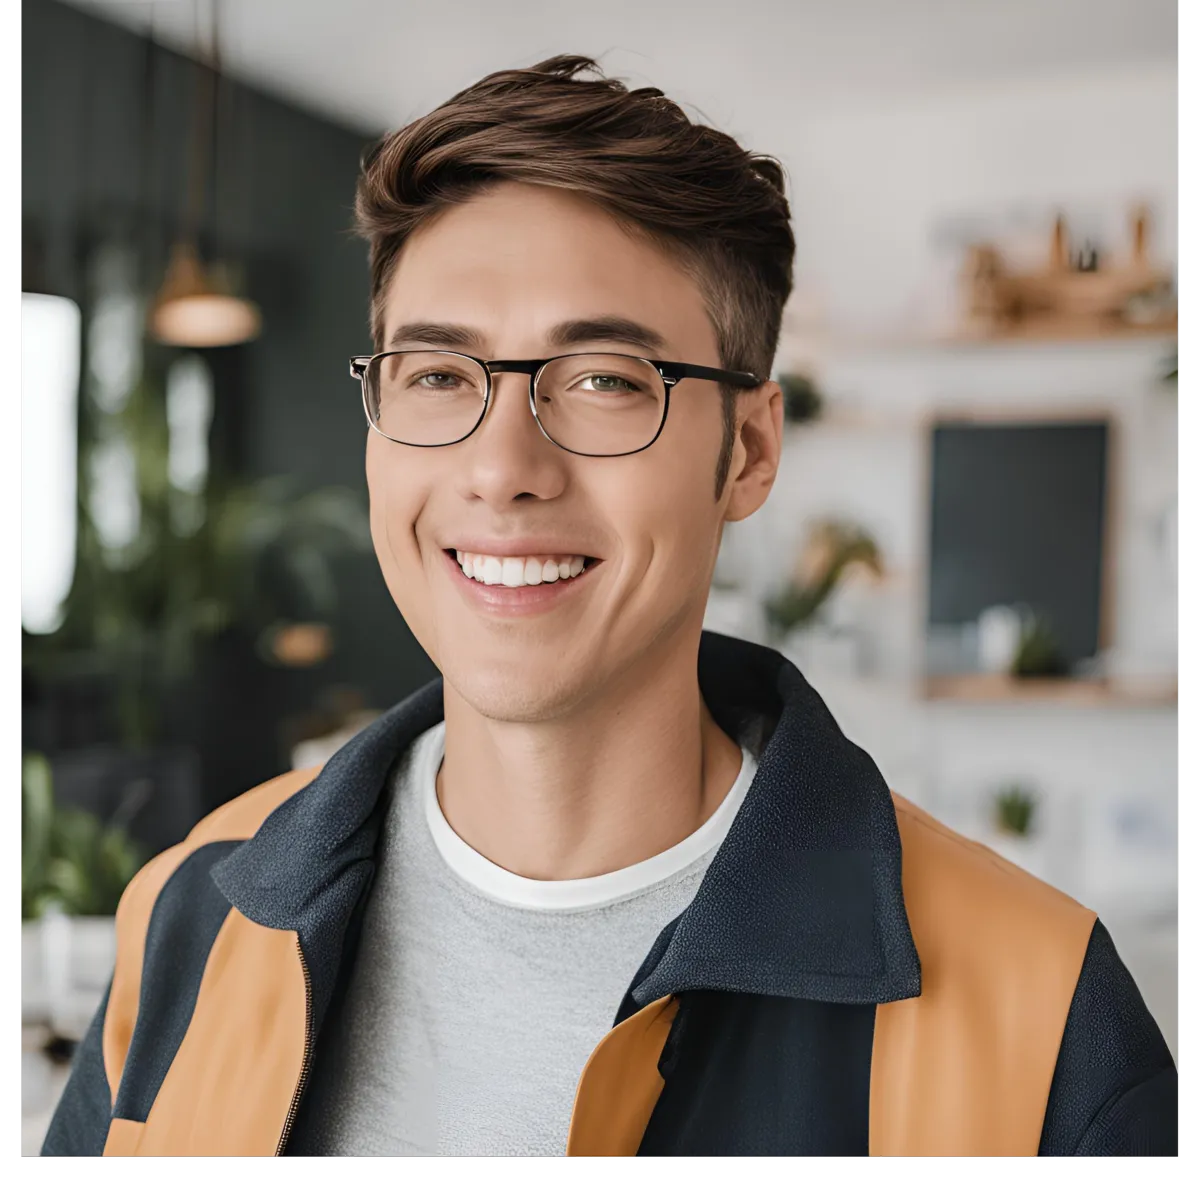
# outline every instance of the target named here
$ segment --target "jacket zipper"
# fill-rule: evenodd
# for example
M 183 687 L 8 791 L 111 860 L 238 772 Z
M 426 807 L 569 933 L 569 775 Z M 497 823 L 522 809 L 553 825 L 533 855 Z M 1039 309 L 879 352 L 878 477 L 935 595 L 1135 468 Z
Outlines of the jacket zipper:
M 287 1115 L 275 1153 L 276 1156 L 281 1156 L 294 1126 L 300 1103 L 307 1082 L 310 1069 L 313 1039 L 313 1005 L 311 976 L 301 948 L 297 939 L 297 948 L 305 986 L 305 1044 L 300 1072 Z

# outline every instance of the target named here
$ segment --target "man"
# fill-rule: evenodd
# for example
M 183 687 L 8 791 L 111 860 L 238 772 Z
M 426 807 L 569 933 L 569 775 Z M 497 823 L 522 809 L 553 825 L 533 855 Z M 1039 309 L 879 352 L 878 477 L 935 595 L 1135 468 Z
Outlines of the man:
M 368 415 L 366 462 L 374 542 L 387 586 L 442 677 L 388 712 L 319 770 L 285 774 L 219 809 L 138 875 L 121 904 L 117 969 L 46 1140 L 46 1154 L 1174 1154 L 1176 1068 L 1096 914 L 943 827 L 888 787 L 867 755 L 844 738 L 817 694 L 779 654 L 700 630 L 722 528 L 761 507 L 779 469 L 781 392 L 769 378 L 795 251 L 779 165 L 688 119 L 654 88 L 630 92 L 579 57 L 491 75 L 378 145 L 364 162 L 356 211 L 371 250 L 373 355 L 353 359 Z

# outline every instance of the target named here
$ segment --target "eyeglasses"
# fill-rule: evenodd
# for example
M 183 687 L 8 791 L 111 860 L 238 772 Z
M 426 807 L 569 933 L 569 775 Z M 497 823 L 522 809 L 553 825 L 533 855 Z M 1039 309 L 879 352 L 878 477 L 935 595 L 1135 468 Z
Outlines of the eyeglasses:
M 672 387 L 684 378 L 702 379 L 750 390 L 764 382 L 753 374 L 684 363 L 653 361 L 624 354 L 580 353 L 530 360 L 485 360 L 452 351 L 390 351 L 350 358 L 350 374 L 361 381 L 366 416 L 372 429 L 391 441 L 418 447 L 446 446 L 465 440 L 479 427 L 487 411 L 496 373 L 518 373 L 530 376 L 529 405 L 537 425 L 548 441 L 571 453 L 596 457 L 624 456 L 644 450 L 657 439 L 665 424 Z

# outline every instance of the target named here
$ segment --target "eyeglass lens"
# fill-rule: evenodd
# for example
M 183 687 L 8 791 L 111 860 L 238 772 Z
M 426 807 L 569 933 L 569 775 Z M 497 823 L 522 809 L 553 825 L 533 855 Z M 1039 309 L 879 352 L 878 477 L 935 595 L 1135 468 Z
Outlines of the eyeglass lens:
M 544 432 L 563 449 L 590 455 L 618 455 L 640 450 L 654 440 L 661 426 L 667 391 L 659 372 L 647 361 L 627 355 L 589 353 L 562 357 L 547 363 L 536 380 L 535 409 Z M 390 354 L 373 360 L 365 376 L 368 407 L 373 424 L 385 436 L 414 446 L 447 445 L 468 436 L 479 420 L 488 396 L 485 371 L 470 358 L 448 352 L 412 351 Z

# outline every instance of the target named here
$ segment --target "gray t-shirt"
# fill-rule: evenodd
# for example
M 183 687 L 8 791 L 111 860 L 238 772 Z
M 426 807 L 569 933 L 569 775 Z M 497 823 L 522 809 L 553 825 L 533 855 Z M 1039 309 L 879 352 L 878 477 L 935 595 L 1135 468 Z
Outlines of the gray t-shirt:
M 324 1035 L 302 1122 L 289 1152 L 319 1155 L 562 1155 L 565 1147 L 576 1086 L 587 1057 L 612 1025 L 619 1003 L 659 931 L 691 901 L 749 786 L 757 761 L 744 749 L 742 770 L 722 805 L 700 829 L 660 855 L 604 876 L 568 881 L 535 881 L 509 873 L 478 854 L 457 836 L 442 815 L 434 786 L 444 749 L 444 724 L 418 737 L 393 774 L 394 797 L 384 826 L 377 876 L 366 912 L 359 951 L 340 1021 Z

